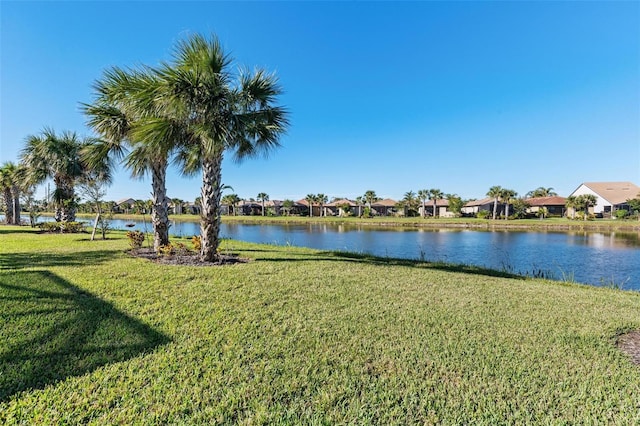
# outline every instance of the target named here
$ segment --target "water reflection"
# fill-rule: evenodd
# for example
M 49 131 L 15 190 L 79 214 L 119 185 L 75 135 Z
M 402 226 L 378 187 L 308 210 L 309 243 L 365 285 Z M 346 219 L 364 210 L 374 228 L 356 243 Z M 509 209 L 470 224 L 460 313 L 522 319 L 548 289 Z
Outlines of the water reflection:
M 347 224 L 289 224 L 279 225 L 223 223 L 221 229 L 221 237 L 260 243 L 301 246 L 325 250 L 342 250 L 391 257 L 470 264 L 520 273 L 532 273 L 541 271 L 558 279 L 573 277 L 576 281 L 598 285 L 622 285 L 626 288 L 640 289 L 640 232 L 520 231 L 496 231 L 449 228 L 437 229 L 402 227 L 370 227 Z M 200 234 L 199 224 L 194 222 L 171 222 L 170 235 L 186 237 Z M 134 222 L 134 228 L 125 227 L 129 221 L 112 220 L 112 228 L 125 229 L 151 230 L 150 223 Z

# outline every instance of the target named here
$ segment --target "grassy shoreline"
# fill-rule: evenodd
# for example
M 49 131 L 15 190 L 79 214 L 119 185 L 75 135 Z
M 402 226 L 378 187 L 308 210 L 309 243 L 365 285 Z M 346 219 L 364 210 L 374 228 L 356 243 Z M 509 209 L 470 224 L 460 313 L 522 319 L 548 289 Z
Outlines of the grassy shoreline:
M 640 420 L 640 369 L 615 347 L 617 335 L 640 326 L 640 293 L 508 276 L 477 268 L 387 259 L 305 249 L 225 241 L 222 251 L 251 259 L 250 263 L 211 268 L 160 265 L 127 255 L 124 233 L 113 232 L 109 240 L 89 242 L 86 235 L 46 235 L 24 227 L 0 227 L 0 310 L 3 314 L 0 373 L 0 424 L 85 423 L 89 424 L 208 423 L 280 424 L 564 424 L 579 420 L 586 423 L 637 424 Z
M 564 218 L 553 218 L 541 220 L 534 219 L 494 220 L 471 218 L 408 218 L 386 217 L 372 218 L 342 217 L 319 217 L 279 216 L 275 217 L 249 216 L 222 216 L 222 221 L 226 223 L 275 224 L 304 224 L 308 223 L 317 224 L 326 223 L 378 227 L 448 228 L 511 230 L 549 230 L 566 231 L 573 230 L 606 231 L 640 232 L 640 221 L 624 220 L 598 219 L 590 221 L 571 220 Z M 131 220 L 145 220 L 150 221 L 150 215 L 118 214 L 113 216 L 114 219 Z M 169 215 L 170 219 L 175 221 L 198 222 L 200 216 L 183 214 L 184 215 Z M 78 217 L 87 218 L 92 218 L 96 215 L 86 214 L 78 214 Z

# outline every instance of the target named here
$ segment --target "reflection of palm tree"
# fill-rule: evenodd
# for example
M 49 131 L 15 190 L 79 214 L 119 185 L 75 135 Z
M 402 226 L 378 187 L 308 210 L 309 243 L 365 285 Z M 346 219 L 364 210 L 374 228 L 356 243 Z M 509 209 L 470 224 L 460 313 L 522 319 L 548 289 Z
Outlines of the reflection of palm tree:
M 486 195 L 494 199 L 493 214 L 493 220 L 495 220 L 497 215 L 497 205 L 500 198 L 502 194 L 502 190 L 501 186 L 492 186 L 489 190 Z

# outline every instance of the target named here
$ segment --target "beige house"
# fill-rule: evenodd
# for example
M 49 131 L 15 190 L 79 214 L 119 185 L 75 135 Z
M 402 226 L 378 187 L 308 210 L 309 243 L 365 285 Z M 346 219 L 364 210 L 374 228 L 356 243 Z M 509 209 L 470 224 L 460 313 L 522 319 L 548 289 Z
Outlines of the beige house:
M 494 204 L 494 198 L 489 197 L 479 200 L 474 200 L 467 203 L 462 207 L 461 212 L 466 215 L 476 215 L 479 211 L 484 210 L 488 211 L 492 213 Z M 502 203 L 498 202 L 497 209 L 497 214 L 499 215 L 503 212 Z
M 597 196 L 597 204 L 590 209 L 590 213 L 606 217 L 611 217 L 616 210 L 623 209 L 630 209 L 626 201 L 640 196 L 640 187 L 630 182 L 584 182 L 569 196 L 577 196 L 590 194 Z
M 542 197 L 528 198 L 524 200 L 529 206 L 527 209 L 527 213 L 536 214 L 542 209 L 546 209 L 545 216 L 555 216 L 562 217 L 566 212 L 566 197 L 550 196 L 548 197 Z

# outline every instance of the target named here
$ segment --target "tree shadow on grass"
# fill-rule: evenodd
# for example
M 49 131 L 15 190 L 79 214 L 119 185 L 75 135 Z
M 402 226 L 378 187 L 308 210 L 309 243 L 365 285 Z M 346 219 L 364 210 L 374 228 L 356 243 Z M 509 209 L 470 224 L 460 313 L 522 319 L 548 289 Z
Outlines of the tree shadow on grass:
M 137 320 L 119 311 L 112 305 L 86 292 L 49 271 L 12 271 L 0 274 L 0 320 L 2 324 L 2 344 L 0 348 L 0 402 L 8 400 L 17 393 L 31 389 L 41 389 L 48 385 L 67 378 L 84 374 L 111 363 L 123 361 L 147 352 L 170 341 L 168 337 Z
M 502 278 L 507 278 L 524 279 L 524 276 L 510 272 L 476 266 L 471 265 L 417 260 L 376 256 L 371 254 L 342 251 L 322 251 L 315 253 L 308 253 L 291 255 L 280 257 L 256 257 L 255 261 L 284 262 L 309 261 L 344 261 L 353 262 L 371 265 L 386 266 L 396 266 L 417 267 L 440 270 L 450 272 L 479 275 Z M 270 250 L 246 250 L 240 249 L 239 252 L 247 252 L 247 251 L 268 253 Z M 276 250 L 271 250 L 275 255 L 280 254 L 283 252 Z
M 4 253 L 0 253 L 0 270 L 40 267 L 67 266 L 76 266 L 96 264 L 108 261 L 116 256 L 119 252 L 115 250 L 97 250 L 95 251 L 87 251 L 67 253 L 32 252 Z

